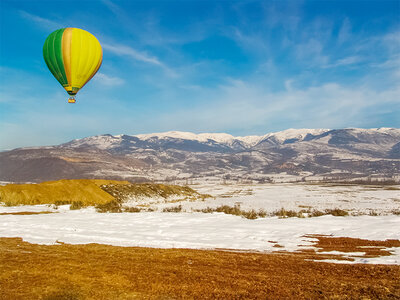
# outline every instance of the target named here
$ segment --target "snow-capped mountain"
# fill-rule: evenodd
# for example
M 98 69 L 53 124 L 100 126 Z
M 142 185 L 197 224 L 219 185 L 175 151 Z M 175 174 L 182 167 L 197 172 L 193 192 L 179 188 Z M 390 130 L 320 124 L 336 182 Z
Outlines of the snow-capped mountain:
M 284 131 L 257 136 L 236 137 L 225 133 L 196 133 L 174 131 L 159 133 L 132 135 L 112 135 L 108 134 L 78 139 L 57 146 L 47 147 L 22 148 L 0 153 L 0 180 L 19 181 L 38 181 L 65 178 L 121 178 L 134 181 L 163 180 L 174 178 L 196 178 L 200 177 L 243 178 L 250 180 L 265 181 L 278 174 L 288 175 L 304 179 L 320 177 L 331 178 L 382 177 L 397 178 L 400 174 L 400 129 L 392 128 L 362 129 L 351 128 L 349 129 L 289 129 Z
M 66 144 L 73 146 L 73 147 L 85 145 L 89 146 L 92 145 L 102 149 L 109 149 L 119 144 L 125 140 L 137 140 L 153 143 L 161 141 L 193 141 L 205 144 L 217 144 L 231 147 L 238 143 L 242 145 L 245 148 L 250 148 L 256 145 L 263 140 L 268 140 L 275 141 L 276 144 L 282 143 L 288 140 L 293 140 L 302 141 L 308 135 L 316 136 L 328 131 L 330 129 L 290 129 L 283 131 L 274 133 L 270 133 L 262 136 L 251 136 L 237 137 L 224 133 L 203 133 L 197 134 L 189 132 L 172 131 L 161 133 L 157 133 L 133 135 L 119 135 L 113 136 L 109 134 L 81 139 L 74 140 Z

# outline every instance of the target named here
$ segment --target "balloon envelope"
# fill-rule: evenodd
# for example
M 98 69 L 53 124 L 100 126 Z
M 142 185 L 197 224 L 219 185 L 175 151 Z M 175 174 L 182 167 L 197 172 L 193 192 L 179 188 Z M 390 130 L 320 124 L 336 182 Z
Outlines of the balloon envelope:
M 102 49 L 98 40 L 91 34 L 84 30 L 76 28 L 63 28 L 52 32 L 47 38 L 44 44 L 43 51 L 44 59 L 49 69 L 54 76 L 71 96 L 76 95 L 79 90 L 94 76 L 100 67 L 102 62 Z

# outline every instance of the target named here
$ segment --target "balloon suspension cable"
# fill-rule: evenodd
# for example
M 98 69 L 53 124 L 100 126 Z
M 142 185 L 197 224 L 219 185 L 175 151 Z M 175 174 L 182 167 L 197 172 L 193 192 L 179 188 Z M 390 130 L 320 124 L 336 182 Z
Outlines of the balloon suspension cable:
M 76 96 L 70 96 L 68 100 L 68 103 L 75 103 L 76 102 L 75 97 Z

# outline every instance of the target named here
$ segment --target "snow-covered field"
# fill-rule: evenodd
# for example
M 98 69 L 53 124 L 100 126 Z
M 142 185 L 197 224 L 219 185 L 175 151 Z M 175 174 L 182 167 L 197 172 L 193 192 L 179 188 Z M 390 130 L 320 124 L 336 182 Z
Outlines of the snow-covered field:
M 21 237 L 28 242 L 46 244 L 61 242 L 76 244 L 85 243 L 101 243 L 122 246 L 156 247 L 163 248 L 190 248 L 211 249 L 218 248 L 257 251 L 294 251 L 309 248 L 315 239 L 303 236 L 311 234 L 328 235 L 336 237 L 348 237 L 375 240 L 400 239 L 400 216 L 388 213 L 392 210 L 400 208 L 400 190 L 355 186 L 329 186 L 282 184 L 231 186 L 227 185 L 213 186 L 194 186 L 201 192 L 210 194 L 215 197 L 199 202 L 159 203 L 159 210 L 155 212 L 125 213 L 97 213 L 93 207 L 79 210 L 69 210 L 68 206 L 52 207 L 44 205 L 10 207 L 0 206 L 0 237 Z M 336 217 L 329 215 L 310 218 L 292 218 L 280 219 L 276 217 L 261 218 L 253 220 L 222 213 L 202 213 L 190 212 L 193 209 L 224 204 L 233 204 L 240 202 L 242 209 L 261 208 L 270 211 L 282 208 L 299 210 L 307 206 L 317 209 L 334 208 L 346 209 L 355 213 L 373 211 L 383 215 L 375 216 L 358 216 Z M 400 264 L 400 248 L 389 248 L 393 255 L 374 258 L 355 257 L 360 253 L 348 253 L 347 255 L 355 259 L 355 263 L 373 263 Z M 161 212 L 161 207 L 181 204 L 187 212 L 165 213 Z M 55 213 L 45 214 L 16 215 L 4 213 L 29 212 L 51 211 Z M 283 248 L 274 247 L 277 243 Z
M 268 212 L 273 212 L 283 208 L 287 210 L 293 210 L 298 211 L 306 209 L 322 210 L 339 208 L 345 210 L 354 215 L 375 213 L 373 214 L 387 215 L 392 214 L 393 210 L 400 210 L 400 186 L 332 185 L 280 183 L 282 184 L 275 184 L 252 185 L 244 184 L 229 184 L 225 185 L 217 184 L 204 184 L 190 186 L 201 193 L 209 194 L 214 197 L 201 202 L 194 202 L 186 201 L 180 203 L 184 210 L 188 211 L 210 207 L 216 207 L 222 205 L 232 205 L 239 204 L 243 210 L 257 209 L 262 209 Z M 158 204 L 162 206 L 173 206 L 177 204 Z

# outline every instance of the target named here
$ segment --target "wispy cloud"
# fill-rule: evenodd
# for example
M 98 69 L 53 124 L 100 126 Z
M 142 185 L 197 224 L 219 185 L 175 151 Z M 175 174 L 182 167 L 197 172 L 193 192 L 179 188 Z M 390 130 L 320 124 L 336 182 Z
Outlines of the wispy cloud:
M 113 1 L 107 0 L 102 0 L 101 2 L 107 6 L 114 14 L 122 14 L 123 12 L 123 10 L 117 5 L 112 2 Z
M 162 67 L 166 66 L 157 58 L 157 57 L 146 54 L 148 53 L 141 52 L 131 47 L 123 45 L 118 45 L 102 44 L 103 48 L 117 55 L 122 56 L 128 56 L 136 60 L 155 65 Z
M 350 39 L 351 35 L 351 24 L 349 18 L 345 18 L 343 21 L 339 31 L 337 39 L 339 44 L 341 44 L 345 42 Z
M 393 55 L 395 56 L 391 57 L 385 61 L 380 63 L 375 63 L 371 64 L 371 66 L 379 68 L 388 69 L 395 68 L 400 69 L 400 54 L 396 55 Z
M 398 54 L 400 51 L 400 30 L 392 32 L 391 32 L 385 35 L 382 39 L 384 44 L 391 53 Z
M 119 86 L 124 84 L 125 82 L 126 81 L 118 77 L 109 76 L 103 73 L 98 72 L 94 78 L 94 81 L 102 85 L 111 87 L 115 86 Z
M 324 65 L 322 65 L 322 68 L 332 68 L 346 66 L 353 65 L 362 62 L 362 57 L 358 56 L 351 56 L 340 59 L 339 59 L 333 63 Z
M 269 50 L 268 43 L 268 41 L 263 36 L 258 33 L 243 32 L 243 30 L 236 27 L 231 31 L 228 31 L 226 35 L 231 38 L 235 40 L 236 43 L 248 51 L 252 52 L 265 53 Z
M 170 77 L 176 77 L 177 75 L 175 71 L 174 71 L 156 57 L 148 54 L 144 52 L 139 51 L 129 46 L 117 44 L 113 45 L 104 43 L 102 45 L 104 49 L 119 56 L 125 56 L 134 59 L 134 60 L 142 62 L 162 68 Z
M 303 61 L 312 63 L 310 65 L 318 66 L 325 65 L 329 61 L 329 57 L 323 51 L 324 45 L 319 39 L 311 38 L 303 42 L 298 43 L 295 47 L 295 53 L 297 58 Z
M 35 22 L 36 24 L 46 29 L 53 30 L 57 29 L 58 28 L 64 27 L 63 24 L 59 23 L 59 22 L 44 18 L 27 12 L 22 10 L 20 10 L 19 13 L 22 18 Z

